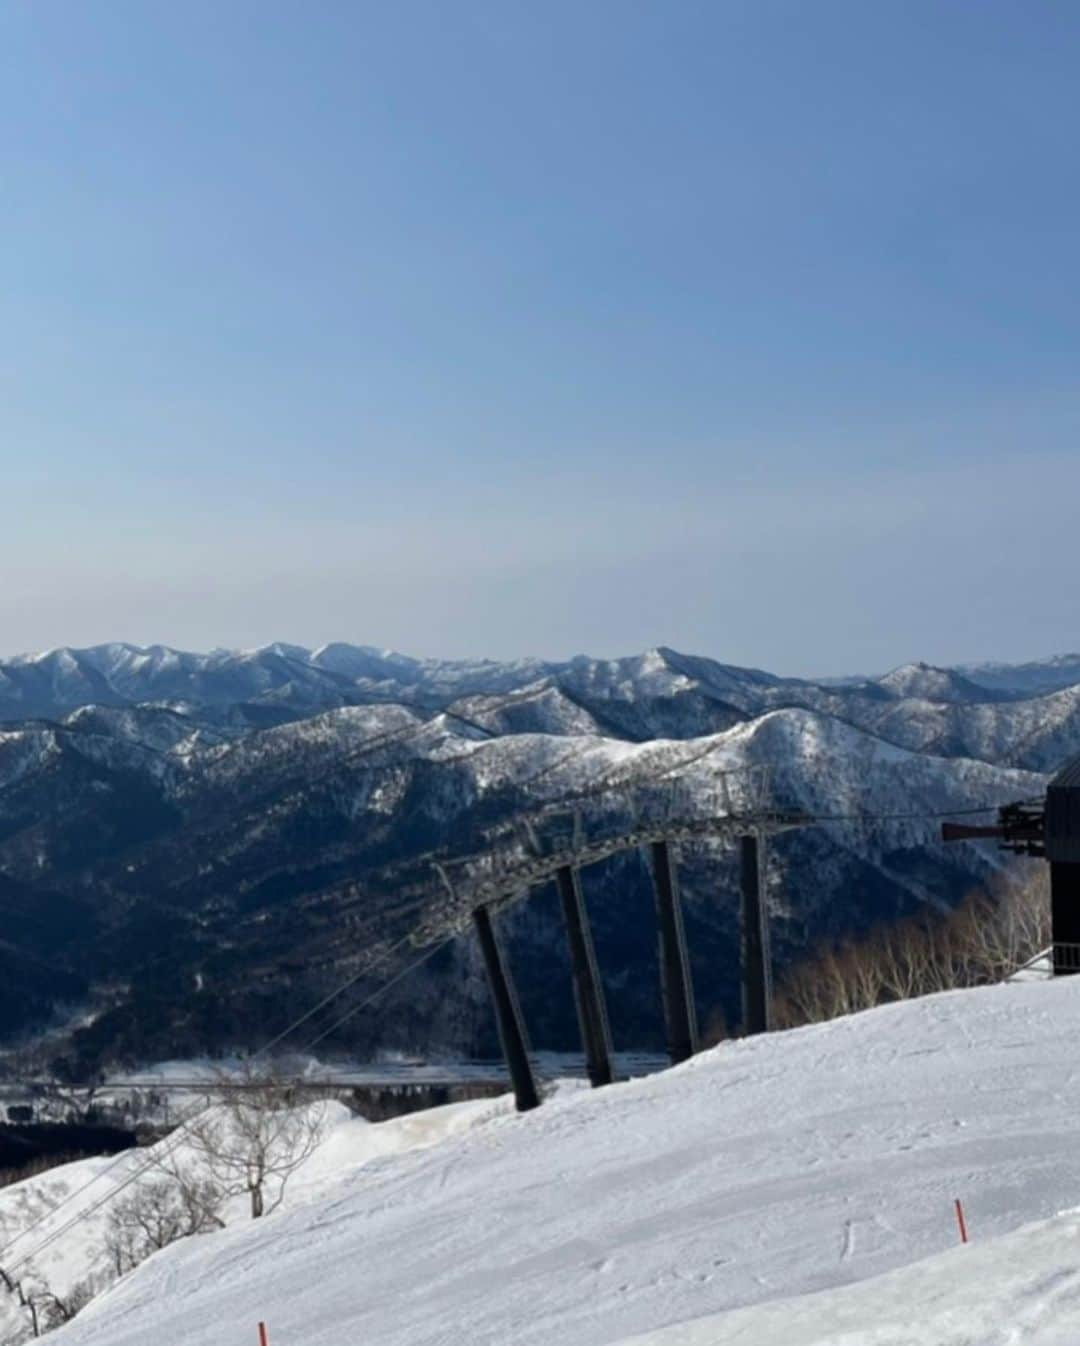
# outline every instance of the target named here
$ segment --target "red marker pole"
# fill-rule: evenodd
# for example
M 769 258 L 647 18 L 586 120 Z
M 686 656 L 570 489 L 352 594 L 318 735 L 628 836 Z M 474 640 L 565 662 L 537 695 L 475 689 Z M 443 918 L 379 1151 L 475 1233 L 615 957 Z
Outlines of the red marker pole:
M 968 1236 L 964 1214 L 961 1201 L 958 1197 L 954 1203 L 959 1230 L 962 1244 L 968 1243 Z M 261 1346 L 266 1346 L 265 1341 Z
M 268 1338 L 267 1329 L 265 1323 L 261 1322 L 258 1324 L 259 1338 L 259 1346 L 268 1346 Z

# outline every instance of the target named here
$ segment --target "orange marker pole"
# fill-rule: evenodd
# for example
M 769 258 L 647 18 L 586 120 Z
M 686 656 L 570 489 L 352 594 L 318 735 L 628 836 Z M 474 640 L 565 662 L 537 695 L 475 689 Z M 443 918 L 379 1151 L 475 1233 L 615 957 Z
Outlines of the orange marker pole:
M 259 1346 L 268 1346 L 268 1340 L 267 1329 L 265 1323 L 261 1322 L 258 1324 L 259 1336 Z
M 954 1202 L 959 1230 L 962 1243 L 966 1244 L 969 1241 L 963 1209 L 961 1201 L 957 1198 Z M 267 1346 L 264 1342 L 262 1346 Z

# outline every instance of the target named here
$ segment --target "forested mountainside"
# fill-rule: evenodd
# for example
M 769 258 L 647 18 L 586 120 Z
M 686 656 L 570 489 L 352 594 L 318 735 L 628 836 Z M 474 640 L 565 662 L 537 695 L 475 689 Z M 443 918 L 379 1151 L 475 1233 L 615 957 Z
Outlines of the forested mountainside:
M 1080 685 L 1029 687 L 1031 665 L 1012 684 L 999 666 L 983 686 L 979 673 L 909 665 L 880 678 L 827 686 L 660 649 L 622 660 L 436 662 L 346 645 L 201 654 L 115 645 L 0 661 L 0 903 L 6 916 L 0 950 L 0 1024 L 8 1037 L 69 1006 L 91 1010 L 67 1051 L 74 1068 L 259 1042 L 378 950 L 420 924 L 435 928 L 441 891 L 428 857 L 468 853 L 501 821 L 601 786 L 670 778 L 717 799 L 721 774 L 770 766 L 773 803 L 845 819 L 781 837 L 771 849 L 769 877 L 777 956 L 782 961 L 822 936 L 837 936 L 926 903 L 945 904 L 986 879 L 1001 860 L 992 848 L 938 845 L 936 813 L 988 806 L 1040 792 L 1047 772 L 1080 748 Z M 458 1053 L 493 1047 L 484 990 L 469 940 L 457 940 L 401 985 L 376 1012 L 357 1016 L 326 1044 L 363 1052 L 383 1046 Z M 625 856 L 588 871 L 586 886 L 618 1046 L 648 1046 L 660 1041 L 651 896 L 641 860 Z M 733 856 L 703 843 L 681 857 L 701 1017 L 735 1013 L 736 905 Z M 542 893 L 505 919 L 535 1046 L 573 1045 L 573 1010 L 553 895 Z M 1037 666 L 1065 678 L 1080 666 L 1063 659 Z

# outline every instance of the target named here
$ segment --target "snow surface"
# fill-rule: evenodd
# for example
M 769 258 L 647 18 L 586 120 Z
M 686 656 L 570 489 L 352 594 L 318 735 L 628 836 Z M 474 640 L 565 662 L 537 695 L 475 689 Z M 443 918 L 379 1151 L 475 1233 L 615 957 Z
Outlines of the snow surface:
M 148 1150 L 132 1150 L 115 1157 L 97 1157 L 68 1164 L 0 1190 L 0 1244 L 6 1249 L 1 1263 L 25 1279 L 31 1269 L 19 1262 L 82 1211 L 85 1220 L 32 1259 L 32 1267 L 52 1290 L 63 1295 L 81 1280 L 104 1281 L 108 1276 L 108 1261 L 103 1244 L 108 1218 L 109 1204 L 97 1208 L 103 1196 L 134 1176 L 137 1182 L 153 1182 L 159 1175 L 156 1169 L 147 1169 Z M 323 1131 L 321 1143 L 289 1179 L 282 1194 L 273 1182 L 266 1191 L 268 1205 L 282 1195 L 283 1210 L 327 1196 L 350 1170 L 373 1159 L 423 1148 L 460 1134 L 483 1119 L 511 1110 L 510 1098 L 469 1101 L 428 1110 L 374 1125 L 352 1114 L 338 1102 L 312 1104 Z M 0 1343 L 19 1338 L 27 1325 L 13 1300 L 0 1292 Z M 222 1213 L 227 1224 L 245 1226 L 250 1222 L 247 1197 L 232 1198 Z M 174 1146 L 175 1133 L 154 1148 L 167 1158 L 171 1153 L 182 1166 L 192 1155 L 182 1142 Z M 203 1100 L 187 1100 L 189 1117 L 202 1110 Z M 34 1220 L 35 1227 L 19 1237 L 12 1237 Z M 52 1207 L 56 1213 L 36 1223 Z
M 209 1346 L 253 1340 L 256 1322 L 266 1320 L 273 1346 L 433 1346 L 437 1343 L 596 1346 L 687 1323 L 652 1339 L 659 1346 L 961 1346 L 1007 1342 L 1057 1346 L 1080 1340 L 1079 1220 L 1074 1215 L 1015 1234 L 1020 1227 L 1080 1204 L 1080 1154 L 1076 1126 L 1080 1073 L 1070 1052 L 1080 1030 L 1080 979 L 946 994 L 792 1032 L 723 1044 L 674 1070 L 600 1091 L 561 1089 L 536 1112 L 518 1117 L 503 1105 L 479 1104 L 464 1127 L 435 1125 L 435 1143 L 355 1161 L 357 1152 L 334 1131 L 288 1208 L 269 1218 L 177 1244 L 144 1264 L 56 1335 L 57 1346 L 133 1346 L 166 1337 L 171 1346 Z M 953 1198 L 964 1202 L 974 1244 L 957 1250 Z
M 960 1246 L 941 1255 L 857 1285 L 711 1317 L 630 1339 L 622 1346 L 724 1346 L 728 1343 L 750 1346 L 1068 1346 L 1076 1346 L 1080 1324 L 1080 1213 L 1072 1212 L 980 1245 Z

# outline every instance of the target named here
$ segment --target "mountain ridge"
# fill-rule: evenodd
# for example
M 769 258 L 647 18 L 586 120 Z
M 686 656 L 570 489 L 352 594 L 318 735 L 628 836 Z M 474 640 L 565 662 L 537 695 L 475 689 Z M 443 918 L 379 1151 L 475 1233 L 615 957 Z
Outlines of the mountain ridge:
M 260 651 L 196 655 L 163 647 L 103 646 L 87 652 L 57 650 L 0 666 L 0 691 L 23 678 L 0 726 L 0 876 L 11 884 L 7 913 L 15 941 L 0 952 L 0 966 L 32 981 L 27 1013 L 0 999 L 0 1038 L 41 1021 L 44 1008 L 85 997 L 90 1020 L 71 1040 L 72 1060 L 84 1071 L 109 1060 L 175 1055 L 239 1044 L 322 993 L 362 954 L 408 934 L 407 908 L 436 924 L 442 890 L 432 879 L 430 857 L 466 855 L 520 813 L 554 806 L 615 781 L 636 792 L 659 777 L 680 780 L 696 800 L 723 809 L 722 773 L 768 766 L 776 805 L 869 822 L 828 824 L 780 839 L 770 849 L 768 882 L 780 963 L 816 940 L 841 938 L 883 919 L 948 904 L 1001 871 L 999 853 L 979 846 L 939 847 L 936 816 L 1038 794 L 1059 759 L 1080 750 L 1080 686 L 1029 697 L 991 692 L 975 701 L 968 681 L 923 663 L 845 689 L 789 679 L 663 648 L 616 660 L 424 661 L 370 647 L 337 646 L 311 652 L 279 642 Z M 460 941 L 337 1045 L 352 1050 L 493 1050 L 494 1037 L 472 951 Z M 624 855 L 585 876 L 610 997 L 635 1047 L 659 1042 L 651 891 L 638 857 Z M 729 855 L 704 845 L 684 856 L 682 877 L 703 1018 L 737 1015 L 737 883 Z M 506 935 L 539 1042 L 565 1048 L 575 1037 L 572 1012 L 544 991 L 569 976 L 551 895 L 542 893 L 506 917 Z M 56 979 L 21 968 L 23 954 L 56 969 Z M 53 713 L 14 719 L 9 708 L 30 703 Z
M 512 660 L 419 658 L 388 649 L 337 642 L 314 649 L 279 641 L 250 649 L 215 649 L 205 653 L 161 645 L 141 646 L 120 641 L 82 648 L 65 646 L 0 658 L 0 717 L 26 718 L 45 702 L 51 711 L 88 704 L 141 704 L 149 701 L 194 699 L 209 704 L 271 697 L 284 689 L 303 706 L 302 696 L 365 695 L 397 689 L 408 699 L 408 689 L 423 685 L 435 696 L 495 694 L 551 677 L 575 686 L 600 679 L 611 688 L 630 679 L 642 685 L 651 677 L 660 682 L 685 677 L 717 692 L 744 696 L 752 688 L 787 689 L 810 688 L 833 694 L 876 687 L 891 695 L 919 695 L 924 699 L 993 701 L 1003 690 L 1033 694 L 1080 684 L 1080 655 L 1062 655 L 1020 664 L 989 663 L 942 667 L 919 662 L 902 665 L 879 677 L 834 679 L 781 676 L 763 669 L 734 665 L 660 645 L 637 655 L 600 659 L 581 654 L 562 660 L 526 658 Z

